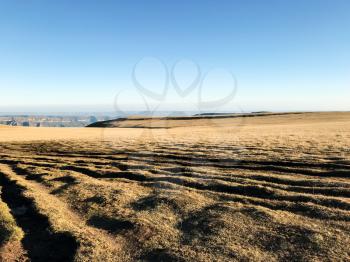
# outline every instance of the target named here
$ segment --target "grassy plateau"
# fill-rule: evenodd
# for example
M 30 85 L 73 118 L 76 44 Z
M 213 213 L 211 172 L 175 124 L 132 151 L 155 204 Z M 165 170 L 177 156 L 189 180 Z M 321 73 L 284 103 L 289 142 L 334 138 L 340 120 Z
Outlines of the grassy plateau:
M 98 124 L 90 128 L 58 128 L 0 127 L 0 261 L 350 261 L 350 112 L 324 113 L 259 114 L 248 117 L 242 116 L 175 118 L 132 118 Z

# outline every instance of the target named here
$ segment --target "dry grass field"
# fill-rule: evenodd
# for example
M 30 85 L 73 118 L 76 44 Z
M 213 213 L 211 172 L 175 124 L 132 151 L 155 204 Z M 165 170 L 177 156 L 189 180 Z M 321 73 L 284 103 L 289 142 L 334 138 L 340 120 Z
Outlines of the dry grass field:
M 249 117 L 169 120 L 157 119 L 157 123 L 147 120 L 126 120 L 120 128 L 44 128 L 0 127 L 0 250 L 1 261 L 350 261 L 350 113 L 303 113 Z

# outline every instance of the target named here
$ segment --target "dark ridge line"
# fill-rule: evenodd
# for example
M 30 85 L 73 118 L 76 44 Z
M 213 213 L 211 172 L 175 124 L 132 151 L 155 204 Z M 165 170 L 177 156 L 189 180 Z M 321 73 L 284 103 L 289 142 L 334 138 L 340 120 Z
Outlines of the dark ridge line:
M 141 182 L 149 181 L 153 181 L 155 179 L 146 177 L 146 176 L 135 173 L 129 172 L 114 172 L 106 174 L 98 174 L 98 173 L 85 168 L 74 167 L 70 167 L 70 169 L 83 173 L 87 174 L 92 177 L 99 178 L 124 178 Z M 282 167 L 273 167 L 272 168 L 277 170 L 286 172 L 286 171 L 294 173 L 305 173 L 305 172 L 314 174 L 314 171 L 308 170 L 296 170 L 286 169 Z M 270 170 L 272 167 L 244 167 L 238 165 L 234 166 L 236 167 L 244 169 Z M 308 189 L 295 189 L 295 190 L 288 188 L 277 188 L 286 191 L 308 193 Z M 114 165 L 118 167 L 122 167 L 123 171 L 127 171 L 127 165 L 122 165 L 116 164 Z M 13 163 L 17 163 L 20 161 L 5 160 L 2 162 Z M 333 192 L 329 194 L 334 197 L 334 194 L 342 195 L 344 192 L 341 193 L 337 192 Z M 317 192 L 325 192 L 324 189 L 319 189 L 321 190 L 316 189 Z M 347 175 L 347 171 L 340 170 L 341 174 L 346 173 Z M 219 166 L 223 168 L 227 168 L 227 166 Z M 21 173 L 20 168 L 16 172 Z M 334 171 L 331 171 L 331 174 L 335 174 Z M 254 161 L 259 163 L 262 161 Z M 319 176 L 320 172 L 316 172 Z M 335 172 L 339 172 L 339 170 L 335 171 Z M 322 175 L 325 172 L 321 172 Z M 165 155 L 167 156 L 169 157 L 169 155 Z M 39 166 L 42 164 L 38 164 Z M 267 162 L 270 163 L 272 162 Z
M 138 126 L 135 126 L 131 127 L 116 127 L 114 128 L 129 129 L 127 128 L 140 129 L 144 128 L 151 129 L 170 129 L 173 127 L 153 127 L 147 126 L 149 127 Z M 90 127 L 92 127 L 91 125 Z
M 268 182 L 280 185 L 294 186 L 309 187 L 309 188 L 316 187 L 322 187 L 335 188 L 342 187 L 348 189 L 350 189 L 350 184 L 346 184 L 338 182 L 333 182 L 331 185 L 331 182 L 323 182 L 315 180 L 293 180 L 284 178 L 279 176 L 280 177 L 276 177 L 268 176 L 270 177 L 259 175 L 234 175 L 234 177 L 238 177 L 244 179 L 249 179 L 253 180 L 258 181 Z
M 62 167 L 62 169 L 67 170 L 71 170 L 83 173 L 91 177 L 98 178 L 122 178 L 129 179 L 141 182 L 152 181 L 152 178 L 147 178 L 146 176 L 131 172 L 127 171 L 128 167 L 127 165 L 115 163 L 111 163 L 125 172 L 114 172 L 106 174 L 99 174 L 98 172 L 92 171 L 86 168 L 78 167 L 74 166 Z M 274 188 L 291 192 L 324 194 L 325 195 L 339 197 L 349 197 L 350 193 L 346 191 L 342 190 L 342 192 L 333 191 L 329 189 L 321 189 L 312 188 L 313 184 L 310 188 L 284 188 L 276 186 L 270 184 L 269 186 L 274 187 Z M 238 183 L 243 181 L 236 181 L 234 178 L 236 177 L 242 180 L 246 179 L 251 180 L 256 180 L 256 176 L 251 177 L 237 176 L 224 178 L 220 177 L 216 178 L 221 181 L 225 180 L 229 180 L 232 182 L 236 182 Z M 259 178 L 258 181 L 263 181 L 273 183 L 282 179 L 270 178 Z M 300 181 L 290 181 L 283 183 L 280 182 L 276 184 L 281 184 L 285 185 L 292 186 L 291 184 L 300 184 Z M 29 175 L 21 168 L 15 166 L 17 174 Z M 215 179 L 215 177 L 207 178 L 200 175 L 194 175 L 198 178 L 209 179 Z M 33 180 L 40 180 L 41 176 L 37 178 L 33 176 Z M 43 166 L 39 163 L 35 164 L 33 163 L 34 166 Z M 5 161 L 7 160 L 1 162 L 13 163 L 15 161 Z M 181 171 L 180 175 L 191 176 L 182 173 Z M 19 161 L 15 164 L 22 163 L 22 162 Z M 54 165 L 49 167 L 56 167 Z M 320 186 L 323 187 L 323 185 Z
M 130 157 L 154 157 L 174 159 L 182 160 L 206 162 L 211 162 L 215 163 L 219 162 L 230 163 L 236 163 L 238 162 L 247 164 L 270 165 L 276 165 L 290 167 L 309 167 L 334 169 L 339 168 L 346 169 L 350 169 L 350 164 L 326 163 L 308 163 L 304 162 L 282 161 L 256 161 L 241 159 L 226 159 L 228 158 L 220 159 L 215 158 L 209 159 L 204 159 L 199 156 L 194 155 L 191 157 L 185 156 L 183 155 L 165 154 L 157 152 L 153 153 L 141 153 L 134 151 L 118 151 L 120 152 L 111 153 L 107 155 L 104 153 L 89 153 L 81 152 L 78 154 L 73 154 L 61 152 L 58 152 L 54 154 L 46 153 L 39 153 L 39 155 L 44 155 L 54 157 L 62 156 L 65 157 L 71 157 L 94 158 L 112 160 L 126 160 Z M 115 157 L 112 155 L 128 155 L 125 157 Z M 42 159 L 45 160 L 55 160 L 53 159 Z
M 132 153 L 128 155 L 130 158 L 135 157 L 155 157 L 191 161 L 205 163 L 222 163 L 226 164 L 237 163 L 248 164 L 265 165 L 291 167 L 302 167 L 319 168 L 326 169 L 339 168 L 350 169 L 350 165 L 339 164 L 329 163 L 320 163 L 316 164 L 312 163 L 285 161 L 258 161 L 234 159 L 229 159 L 225 158 L 221 159 L 217 158 L 202 158 L 194 156 L 190 157 L 181 155 L 165 154 L 158 154 L 156 153 L 152 154 L 136 153 Z
M 75 238 L 68 232 L 54 232 L 51 227 L 47 217 L 39 213 L 33 201 L 22 194 L 26 189 L 8 178 L 4 173 L 0 172 L 0 182 L 2 186 L 2 192 L 1 196 L 3 201 L 8 205 L 18 225 L 22 228 L 25 233 L 22 244 L 27 253 L 28 258 L 33 262 L 43 262 L 50 261 L 54 262 L 69 261 L 74 261 L 75 254 L 79 245 Z
M 232 201 L 238 203 L 248 203 L 254 205 L 261 206 L 273 210 L 286 211 L 295 214 L 315 219 L 319 219 L 339 221 L 350 221 L 350 215 L 339 214 L 333 215 L 325 214 L 320 208 L 328 208 L 327 206 L 323 206 L 318 203 L 312 203 L 314 207 L 304 206 L 309 202 L 294 202 L 289 200 L 285 200 L 264 198 L 260 198 L 254 199 L 254 197 L 237 194 L 229 194 L 227 195 L 223 195 L 221 196 L 224 201 Z M 340 209 L 335 209 L 341 212 L 347 212 L 346 210 Z M 215 193 L 219 193 L 221 192 L 206 191 L 213 194 Z M 284 202 L 282 203 L 275 203 L 277 202 Z
M 175 177 L 170 174 L 168 176 L 172 178 L 160 177 L 150 177 L 132 172 L 126 171 L 127 167 L 122 171 L 105 173 L 100 173 L 86 168 L 71 166 L 66 166 L 62 168 L 66 170 L 71 170 L 82 173 L 91 177 L 96 178 L 122 178 L 140 182 L 144 182 L 163 181 L 163 180 L 168 181 L 167 179 L 172 180 L 170 178 L 183 180 L 179 177 Z M 276 185 L 272 184 L 263 185 L 264 187 L 268 186 L 279 190 L 283 190 L 289 192 L 301 193 L 326 195 L 332 197 L 350 197 L 350 191 L 346 191 L 342 190 L 341 192 L 337 191 L 332 191 L 331 189 L 315 188 L 312 186 L 304 188 L 296 187 L 290 187 L 284 188 L 278 184 Z M 244 180 L 248 180 L 251 178 L 242 178 L 242 176 L 238 177 L 241 181 L 234 181 L 235 176 L 233 176 L 233 179 L 229 177 L 227 178 L 218 178 L 212 177 L 208 178 L 204 177 L 199 174 L 189 174 L 179 173 L 178 176 L 193 177 L 200 179 L 209 180 L 209 181 L 218 180 L 225 182 L 225 181 L 230 180 L 235 183 L 244 182 Z M 256 186 L 251 184 L 240 183 L 242 187 L 243 186 Z M 200 189 L 199 187 L 195 189 Z M 216 190 L 218 192 L 222 191 Z
M 293 180 L 284 180 L 279 178 L 273 177 L 273 179 L 269 179 L 269 177 L 263 178 L 261 180 L 259 176 L 252 176 L 250 177 L 242 175 L 233 175 L 229 177 L 219 177 L 218 180 L 236 182 L 238 177 L 238 181 L 243 181 L 252 182 L 260 184 L 262 182 L 267 183 L 267 185 L 277 187 L 275 188 L 280 188 L 283 190 L 290 190 L 284 187 L 287 187 L 293 189 L 300 190 L 304 190 L 310 189 L 315 190 L 320 190 L 320 192 L 323 190 L 327 191 L 328 190 L 341 190 L 344 195 L 345 196 L 350 197 L 350 186 L 338 183 L 333 185 L 323 184 L 318 181 L 307 181 L 309 180 L 294 181 L 297 183 L 293 183 Z M 210 179 L 215 179 L 215 175 Z M 343 195 L 334 195 L 337 196 L 343 196 Z M 339 192 L 334 194 L 341 193 Z
M 334 169 L 338 168 L 347 169 L 350 171 L 350 165 L 343 164 L 329 163 L 318 163 L 316 164 L 312 163 L 285 161 L 257 161 L 234 159 L 203 158 L 198 157 L 194 156 L 190 157 L 181 155 L 166 154 L 152 153 L 146 154 L 148 153 L 128 152 L 115 153 L 118 154 L 124 154 L 128 157 L 120 158 L 109 156 L 102 156 L 103 154 L 80 155 L 64 154 L 59 154 L 55 155 L 51 154 L 50 156 L 58 156 L 79 157 L 94 158 L 112 160 L 129 160 L 127 159 L 139 160 L 138 156 L 142 158 L 147 157 L 164 158 L 168 159 L 183 160 L 204 163 L 202 164 L 215 163 L 221 163 L 225 165 L 235 163 L 246 164 L 250 165 L 252 164 L 270 166 L 295 167 L 305 167 L 327 169 Z
M 146 177 L 146 176 L 139 174 L 127 171 L 112 172 L 104 173 L 99 173 L 86 168 L 71 166 L 64 166 L 59 168 L 62 170 L 65 170 L 78 172 L 93 178 L 99 179 L 110 178 L 118 179 L 119 178 L 128 179 L 134 181 L 140 182 L 144 182 L 154 180 L 154 179 Z
M 212 192 L 223 193 L 259 198 L 263 199 L 296 202 L 309 202 L 331 208 L 336 208 L 344 210 L 350 210 L 350 204 L 344 203 L 334 199 L 314 199 L 309 196 L 286 196 L 276 195 L 275 191 L 269 189 L 265 186 L 260 187 L 251 185 L 244 185 L 234 186 L 216 183 L 208 185 L 202 184 L 195 182 L 184 181 L 183 179 L 178 178 L 160 177 L 154 178 L 130 172 L 116 172 L 105 174 L 100 174 L 97 172 L 84 168 L 79 168 L 72 166 L 61 167 L 65 170 L 69 170 L 78 172 L 91 177 L 99 179 L 108 178 L 118 179 L 119 178 L 140 182 L 151 182 L 153 183 L 166 182 L 192 189 L 203 190 Z
M 57 161 L 57 159 L 53 158 L 48 158 L 32 156 L 24 155 L 1 155 L 0 158 L 10 159 L 17 158 L 25 159 L 29 160 L 42 161 L 47 161 L 49 163 L 56 163 Z
M 259 175 L 243 175 L 239 174 L 225 173 L 219 175 L 215 173 L 213 174 L 201 175 L 201 173 L 197 171 L 186 170 L 186 168 L 177 167 L 172 169 L 178 169 L 178 171 L 171 170 L 171 171 L 163 169 L 157 170 L 150 170 L 148 171 L 154 174 L 166 174 L 170 176 L 177 175 L 188 177 L 193 177 L 202 179 L 227 181 L 234 182 L 251 181 L 255 183 L 260 182 L 265 182 L 271 185 L 281 186 L 283 185 L 293 187 L 299 187 L 312 188 L 316 187 L 333 188 L 337 188 L 350 189 L 350 182 L 349 184 L 338 182 L 322 182 L 318 180 L 294 180 L 283 178 L 279 173 L 279 177 L 275 177 Z
M 207 119 L 216 119 L 237 118 L 260 117 L 272 116 L 289 115 L 301 114 L 305 114 L 307 112 L 290 112 L 288 113 L 270 113 L 266 114 L 262 113 L 263 114 L 259 113 L 252 114 L 254 113 L 244 114 L 236 114 L 226 115 L 204 116 L 172 117 L 150 117 L 128 118 L 118 118 L 113 120 L 101 121 L 96 122 L 88 125 L 86 127 L 109 127 L 120 128 L 116 126 L 114 126 L 114 123 L 124 122 L 129 120 L 132 121 L 145 121 L 149 120 L 153 121 L 172 120 L 195 120 L 200 119 L 198 120 Z M 151 128 L 149 127 L 143 127 L 137 126 L 137 128 Z M 134 127 L 128 127 L 131 128 L 136 128 Z M 107 125 L 105 126 L 102 125 Z
M 187 166 L 193 165 L 198 166 L 202 165 L 207 166 L 211 166 L 221 168 L 232 168 L 257 170 L 268 171 L 273 171 L 299 174 L 315 176 L 346 177 L 350 177 L 350 166 L 330 163 L 322 163 L 316 164 L 310 163 L 278 161 L 251 161 L 245 160 L 223 159 L 207 159 L 183 156 L 179 156 L 170 154 L 156 154 L 134 153 L 119 153 L 124 154 L 128 156 L 123 158 L 110 157 L 104 157 L 99 155 L 98 159 L 105 159 L 114 161 L 127 160 L 141 160 L 137 157 L 150 157 L 161 158 L 180 160 L 191 161 L 191 163 L 186 163 Z M 301 169 L 290 169 L 285 167 L 311 167 L 323 169 L 334 169 L 341 168 L 344 170 L 337 170 L 317 171 Z M 40 164 L 40 166 L 54 167 L 54 164 Z M 258 167 L 251 165 L 259 165 Z M 96 159 L 96 156 L 92 157 Z
M 318 194 L 337 197 L 350 197 L 350 191 L 343 190 L 341 191 L 335 191 L 329 188 L 323 189 L 322 187 L 330 187 L 319 182 L 316 182 L 317 186 L 313 183 L 300 183 L 300 181 L 289 181 L 280 183 L 281 179 L 273 178 L 269 177 L 261 178 L 254 176 L 245 177 L 239 175 L 235 175 L 228 177 L 218 177 L 212 176 L 208 178 L 200 175 L 201 174 L 188 174 L 183 171 L 176 174 L 177 175 L 189 177 L 195 177 L 200 179 L 211 180 L 229 181 L 244 184 L 244 180 L 259 181 L 268 182 L 267 186 L 286 191 L 291 192 L 314 194 Z M 135 178 L 134 180 L 142 182 L 145 181 L 149 181 L 145 176 L 130 172 L 114 172 L 106 174 L 99 174 L 86 168 L 71 166 L 69 167 L 63 167 L 63 169 L 73 170 L 78 172 L 85 173 L 85 174 L 89 173 L 89 176 L 96 178 L 127 178 L 125 179 Z M 16 166 L 14 168 L 17 174 L 30 175 L 24 169 Z M 128 167 L 127 165 L 116 163 L 110 164 L 119 168 L 123 171 L 127 171 Z M 40 175 L 34 175 L 30 178 L 39 182 L 43 180 Z M 306 188 L 296 187 L 292 187 L 296 185 L 303 185 L 308 184 Z M 285 185 L 290 187 L 285 188 L 277 185 Z M 39 162 L 38 164 L 33 164 L 36 166 L 42 166 Z M 276 185 L 273 184 L 277 181 Z M 238 182 L 235 178 L 238 178 Z M 314 188 L 316 187 L 320 187 L 322 188 Z
M 212 159 L 204 159 L 199 156 L 195 156 L 190 157 L 181 155 L 168 154 L 168 153 L 165 154 L 157 152 L 153 153 L 141 153 L 134 151 L 123 151 L 119 152 L 111 153 L 107 155 L 104 153 L 89 153 L 81 152 L 77 154 L 73 154 L 61 152 L 57 152 L 56 154 L 48 153 L 39 155 L 45 155 L 54 157 L 61 156 L 72 157 L 95 158 L 111 160 L 118 160 L 127 159 L 128 156 L 133 157 L 148 157 L 146 156 L 155 157 L 161 157 L 173 159 L 186 160 L 191 160 L 198 159 L 195 161 L 212 162 L 223 162 L 227 163 L 234 162 L 234 163 L 238 161 L 250 164 L 273 165 L 278 165 L 290 167 L 304 167 L 327 168 L 339 168 L 350 169 L 350 165 L 346 164 L 328 163 L 318 163 L 318 164 L 302 162 L 284 161 L 255 161 L 249 160 L 240 159 L 242 160 L 228 159 L 227 158 L 221 159 L 214 158 Z M 121 158 L 113 157 L 113 153 L 115 155 L 127 155 L 127 157 Z M 48 159 L 42 159 L 45 160 L 50 160 Z
M 91 158 L 95 159 L 99 159 L 104 160 L 104 159 L 109 160 L 126 160 L 129 158 L 127 157 L 114 157 L 110 155 L 106 156 L 100 156 L 104 154 L 100 154 L 94 155 L 95 154 L 80 155 L 72 154 L 59 153 L 55 154 L 37 154 L 40 155 L 44 155 L 52 157 L 59 157 L 76 158 L 86 158 L 91 159 Z M 124 155 L 127 153 L 114 153 L 117 155 Z
M 224 177 L 220 176 L 216 177 L 215 175 L 210 175 L 210 177 L 203 176 L 199 174 L 187 173 L 182 173 L 180 172 L 175 175 L 178 176 L 183 176 L 192 178 L 192 177 L 204 180 L 213 181 L 217 180 L 223 182 L 239 183 L 241 185 L 245 185 L 249 186 L 250 185 L 254 186 L 259 185 L 271 187 L 275 189 L 282 190 L 289 192 L 299 193 L 303 193 L 315 195 L 317 194 L 321 196 L 340 197 L 350 198 L 350 187 L 348 188 L 341 187 L 339 190 L 339 186 L 316 185 L 302 186 L 289 185 L 292 183 L 275 183 L 271 181 L 257 180 L 250 177 L 246 177 L 238 175 L 233 175 L 228 177 Z M 174 177 L 173 173 L 168 175 Z M 265 182 L 267 184 L 261 184 L 261 182 Z
M 273 210 L 280 211 L 285 211 L 290 212 L 294 214 L 315 219 L 322 220 L 345 221 L 347 222 L 350 221 L 350 216 L 346 215 L 341 215 L 332 213 L 332 215 L 327 214 L 322 211 L 318 206 L 312 208 L 308 206 L 302 205 L 306 203 L 297 203 L 293 202 L 285 203 L 272 203 L 265 201 L 257 200 L 249 198 L 245 198 L 244 196 L 235 195 L 231 195 L 228 197 L 225 196 L 224 201 L 231 201 L 237 203 L 248 203 L 254 205 L 259 206 Z M 275 200 L 280 202 L 284 202 L 286 201 Z M 292 206 L 288 205 L 292 203 Z M 272 201 L 274 200 L 269 200 Z
M 336 197 L 350 197 L 350 187 L 344 187 L 341 185 L 330 185 L 324 184 L 319 181 L 294 181 L 297 182 L 308 182 L 306 183 L 294 183 L 298 185 L 294 185 L 292 180 L 283 181 L 282 179 L 268 179 L 271 177 L 266 177 L 266 179 L 259 179 L 259 176 L 248 176 L 232 174 L 228 175 L 216 175 L 214 174 L 206 175 L 195 172 L 187 171 L 186 169 L 176 168 L 180 170 L 173 173 L 169 173 L 175 171 L 170 171 L 162 169 L 162 171 L 167 172 L 164 174 L 172 177 L 176 176 L 180 176 L 192 178 L 196 178 L 204 180 L 212 181 L 219 180 L 217 181 L 227 182 L 238 183 L 242 185 L 259 185 L 259 183 L 264 182 L 267 184 L 260 184 L 260 185 L 272 187 L 276 189 L 284 190 L 290 192 L 313 194 L 317 194 Z M 161 174 L 156 172 L 151 172 L 154 174 Z M 279 181 L 276 183 L 274 182 Z
M 228 166 L 216 165 L 212 165 L 213 167 L 222 168 L 226 168 L 243 169 L 247 170 L 268 171 L 272 171 L 285 173 L 294 174 L 298 174 L 310 176 L 325 177 L 350 178 L 350 171 L 346 170 L 342 170 L 322 171 L 316 171 L 304 169 L 289 169 L 284 167 L 268 166 L 246 166 L 242 165 Z
M 270 191 L 267 187 L 263 186 L 258 187 L 258 186 L 247 185 L 233 186 L 223 184 L 219 184 L 205 185 L 193 182 L 184 182 L 183 185 L 184 186 L 196 189 L 203 190 L 225 193 L 250 197 L 254 197 L 264 199 L 284 201 L 295 202 L 303 202 L 305 203 L 310 202 L 319 205 L 331 208 L 336 208 L 348 211 L 350 210 L 350 204 L 333 199 L 314 199 L 308 196 L 297 195 L 287 196 L 278 195 L 274 190 Z
M 293 180 L 285 183 L 278 183 L 274 184 L 271 179 L 261 180 L 255 180 L 254 177 L 246 177 L 238 175 L 233 175 L 233 177 L 217 177 L 213 176 L 208 178 L 200 175 L 201 174 L 189 174 L 181 172 L 177 174 L 177 176 L 194 177 L 201 179 L 212 181 L 212 180 L 227 181 L 237 183 L 239 183 L 243 186 L 254 186 L 254 180 L 255 181 L 262 181 L 270 184 L 262 185 L 270 187 L 280 190 L 290 192 L 312 194 L 316 194 L 333 197 L 350 197 L 350 191 L 345 190 L 337 191 L 335 186 L 332 188 L 321 188 L 324 187 L 330 187 L 321 183 L 317 182 L 318 186 L 311 185 L 304 187 L 293 186 Z M 89 176 L 95 178 L 121 178 L 128 179 L 133 181 L 144 182 L 157 180 L 159 178 L 152 178 L 132 172 L 126 170 L 129 168 L 125 165 L 115 164 L 116 167 L 121 168 L 122 171 L 105 173 L 100 173 L 91 170 L 87 168 L 74 166 L 64 166 L 59 169 L 64 170 L 69 170 L 78 172 Z M 20 175 L 25 175 L 27 180 L 34 180 L 38 182 L 44 182 L 44 179 L 41 177 L 46 174 L 31 175 L 28 171 L 22 168 L 13 165 L 13 169 Z M 282 184 L 288 186 L 288 187 L 279 186 Z M 238 181 L 234 179 L 238 177 Z M 249 181 L 250 179 L 253 183 L 250 183 Z M 170 173 L 169 176 L 173 176 Z M 248 183 L 244 183 L 246 180 Z
M 220 168 L 227 169 L 242 169 L 246 170 L 267 171 L 278 172 L 292 174 L 298 174 L 310 176 L 325 177 L 333 177 L 346 178 L 350 178 L 350 170 L 342 170 L 320 171 L 316 171 L 304 169 L 292 169 L 284 167 L 272 166 L 247 166 L 239 164 L 240 160 L 236 160 L 237 164 L 233 165 L 234 164 L 227 165 L 208 162 L 193 161 L 191 162 L 183 162 L 175 160 L 170 159 L 164 160 L 157 159 L 157 163 L 173 163 L 178 165 L 187 167 L 194 166 L 198 167 L 205 166 Z M 147 159 L 143 159 L 144 162 L 152 163 L 154 160 Z M 138 158 L 134 158 L 130 157 L 131 160 L 139 160 Z
M 98 178 L 118 178 L 118 172 L 109 175 L 104 177 L 99 176 L 96 172 L 90 173 L 95 175 Z M 294 205 L 297 204 L 289 199 L 281 199 L 263 198 L 263 199 L 271 201 L 287 201 L 292 204 Z M 164 178 L 159 181 L 163 181 L 173 183 L 178 185 L 182 185 L 184 184 L 180 182 L 169 181 L 169 178 Z M 130 178 L 130 173 L 126 172 L 126 173 L 121 172 L 124 176 L 119 178 L 125 178 L 131 180 L 136 180 L 131 177 Z M 154 184 L 158 182 L 153 178 L 146 178 L 146 180 L 150 180 L 147 182 L 154 182 L 150 184 Z M 208 190 L 208 192 L 215 193 L 215 191 L 211 191 L 210 189 L 200 188 L 200 187 L 204 185 L 200 185 L 198 190 Z M 243 197 L 246 195 L 238 194 L 233 192 L 232 194 L 231 192 L 232 197 L 234 195 L 237 197 Z M 227 191 L 227 189 L 218 188 L 220 189 L 216 192 L 218 193 Z M 330 203 L 330 207 L 333 208 L 337 205 L 340 203 Z M 341 218 L 340 220 L 344 220 L 348 221 L 348 219 L 346 216 Z M 315 216 L 306 215 L 315 218 L 319 218 L 317 217 L 322 215 L 318 214 L 319 215 Z M 320 205 L 320 203 L 314 203 L 316 201 L 311 201 L 316 205 Z M 142 176 L 142 181 L 144 181 L 146 177 Z M 309 198 L 303 201 L 305 202 L 309 202 Z M 288 211 L 294 212 L 295 209 L 291 209 Z M 303 199 L 301 199 L 296 199 L 293 201 L 299 201 Z M 321 202 L 321 206 L 328 207 L 328 205 L 324 206 Z M 249 194 L 245 196 L 250 198 Z M 331 218 L 334 220 L 339 220 L 339 219 Z M 311 212 L 308 208 L 308 212 Z M 329 216 L 327 216 L 327 219 L 329 219 Z M 305 215 L 303 212 L 302 215 Z M 228 190 L 231 191 L 231 189 Z M 192 188 L 195 189 L 197 188 Z
M 343 170 L 330 171 L 326 172 L 317 172 L 310 170 L 291 169 L 287 169 L 283 167 L 269 166 L 258 167 L 254 166 L 247 166 L 237 165 L 233 167 L 235 168 L 249 170 L 277 171 L 282 172 L 302 174 L 321 176 L 334 176 L 338 176 L 343 177 L 347 177 L 348 172 Z M 102 175 L 98 175 L 94 172 L 89 175 L 96 178 L 114 178 L 116 177 L 127 178 L 130 176 L 136 177 L 137 181 L 146 181 L 147 179 L 143 176 L 135 174 L 129 172 L 127 173 L 115 172 L 108 174 Z M 269 182 L 280 184 L 289 185 L 305 185 L 305 182 L 295 181 L 281 182 L 281 179 L 274 178 L 270 177 L 269 178 L 263 177 L 258 178 L 255 176 L 251 177 L 235 176 L 244 179 L 248 179 Z M 54 163 L 49 165 L 44 164 L 40 163 L 29 163 L 23 162 L 16 160 L 10 160 L 2 159 L 0 162 L 8 164 L 16 165 L 21 164 L 27 164 L 35 166 L 44 167 L 58 167 Z M 117 167 L 123 171 L 127 171 L 128 167 L 127 165 L 119 163 L 113 163 L 113 162 L 109 164 Z M 71 169 L 75 169 L 76 171 L 81 172 L 88 173 L 89 169 L 77 167 L 71 167 Z M 221 168 L 232 168 L 232 166 L 228 167 L 229 166 L 213 165 Z M 306 192 L 306 190 L 300 189 L 300 191 L 295 192 Z M 335 192 L 339 196 L 343 195 L 345 194 Z M 16 172 L 21 173 L 20 168 Z M 318 192 L 322 192 L 322 188 L 321 190 L 317 190 Z M 347 191 L 344 196 L 348 196 Z M 217 178 L 221 180 L 224 178 Z M 337 174 L 333 172 L 339 172 Z M 230 177 L 226 178 L 230 180 Z M 323 187 L 323 185 L 320 186 Z
M 269 186 L 280 190 L 297 193 L 302 193 L 314 195 L 324 196 L 337 197 L 350 198 L 350 191 L 345 190 L 343 189 L 341 190 L 337 189 L 333 190 L 328 188 L 323 188 L 317 187 L 319 188 L 307 187 L 285 187 L 287 188 L 280 186 L 271 186 L 269 183 Z
M 14 160 L 4 159 L 0 159 L 0 163 L 12 165 L 16 165 L 17 164 L 21 162 L 18 160 Z
M 252 176 L 246 177 L 238 175 L 234 175 L 227 177 L 214 177 L 216 176 L 206 177 L 199 174 L 190 173 L 188 174 L 185 170 L 176 174 L 177 176 L 194 177 L 210 181 L 213 180 L 226 181 L 238 183 L 244 185 L 253 184 L 261 181 L 269 183 L 265 185 L 273 188 L 290 192 L 312 194 L 316 194 L 334 197 L 350 197 L 350 192 L 343 188 L 338 192 L 336 186 L 329 188 L 321 188 L 324 187 L 330 187 L 323 184 L 318 181 L 313 183 L 309 182 L 307 186 L 303 187 L 292 185 L 295 184 L 301 184 L 305 185 L 307 183 L 300 183 L 300 181 L 294 181 L 295 183 L 292 181 L 288 181 L 284 183 L 273 183 L 282 179 L 278 179 L 269 177 L 265 177 L 265 179 L 256 179 L 256 176 Z M 128 172 L 128 166 L 123 164 L 116 163 L 112 163 L 112 165 L 118 167 L 122 172 L 115 172 L 104 174 L 99 174 L 98 172 L 92 171 L 87 168 L 72 166 L 65 166 L 60 169 L 71 170 L 86 174 L 87 175 L 94 178 L 123 178 L 141 182 L 150 181 L 154 179 L 132 172 Z M 27 171 L 20 167 L 14 166 L 15 173 L 26 175 L 28 179 L 35 180 L 39 182 L 44 182 L 40 174 L 36 175 L 30 175 Z M 287 187 L 280 186 L 285 184 Z M 254 183 L 250 183 L 249 180 L 250 180 Z M 173 174 L 169 174 L 171 177 Z M 246 180 L 248 183 L 244 183 Z
M 49 163 L 51 164 L 45 163 L 31 162 L 27 162 L 20 160 L 14 160 L 4 159 L 0 159 L 0 163 L 7 164 L 12 166 L 21 164 L 26 165 L 37 167 L 48 167 L 50 168 L 58 166 L 56 165 L 59 164 L 61 163 Z M 61 165 L 63 163 L 62 161 Z

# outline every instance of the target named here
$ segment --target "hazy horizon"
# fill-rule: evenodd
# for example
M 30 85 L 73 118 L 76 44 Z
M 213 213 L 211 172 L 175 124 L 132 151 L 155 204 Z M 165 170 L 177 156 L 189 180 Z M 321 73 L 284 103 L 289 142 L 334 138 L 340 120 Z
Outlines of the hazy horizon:
M 187 110 L 173 109 L 169 108 L 168 110 L 144 110 L 135 108 L 130 110 L 118 111 L 108 110 L 108 107 L 97 107 L 76 106 L 72 107 L 9 107 L 8 110 L 0 108 L 0 116 L 7 116 L 26 115 L 44 115 L 63 116 L 86 115 L 84 116 L 91 115 L 118 116 L 138 114 L 166 116 L 167 115 L 182 115 L 186 114 L 187 115 L 203 113 L 243 113 L 266 112 L 273 112 L 271 113 L 280 112 L 349 112 L 350 110 L 344 109 L 335 109 L 333 110 L 329 109 L 323 110 L 313 109 L 287 110 L 268 110 L 265 108 L 260 109 L 242 110 L 228 110 Z

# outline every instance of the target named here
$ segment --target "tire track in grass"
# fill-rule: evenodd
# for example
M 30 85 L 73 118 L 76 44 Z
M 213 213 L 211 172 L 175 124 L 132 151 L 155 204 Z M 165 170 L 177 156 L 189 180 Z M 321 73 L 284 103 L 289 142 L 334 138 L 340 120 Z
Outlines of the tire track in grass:
M 25 234 L 22 243 L 25 250 L 30 261 L 73 261 L 78 245 L 74 237 L 68 233 L 62 232 L 54 232 L 51 228 L 47 217 L 39 213 L 32 200 L 24 196 L 23 193 L 26 189 L 8 178 L 4 173 L 0 172 L 0 182 L 2 185 L 2 200 L 9 206 L 17 224 L 21 227 Z

